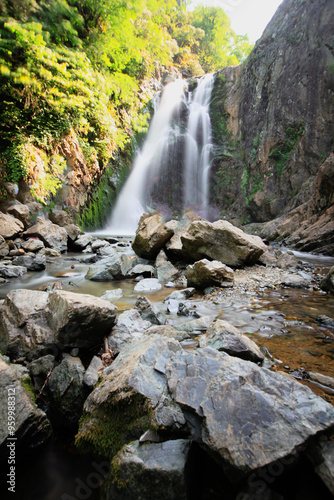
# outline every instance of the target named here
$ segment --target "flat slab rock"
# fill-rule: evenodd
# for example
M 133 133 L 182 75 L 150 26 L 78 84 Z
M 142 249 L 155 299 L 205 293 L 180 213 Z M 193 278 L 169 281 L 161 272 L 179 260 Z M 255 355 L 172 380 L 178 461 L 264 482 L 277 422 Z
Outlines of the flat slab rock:
M 314 394 L 309 388 L 297 382 L 288 376 L 278 374 L 249 362 L 228 355 L 207 347 L 196 351 L 178 351 L 166 367 L 168 386 L 174 401 L 182 407 L 195 413 L 201 420 L 201 440 L 211 451 L 219 455 L 231 465 L 244 472 L 249 472 L 295 452 L 309 437 L 334 425 L 334 407 Z

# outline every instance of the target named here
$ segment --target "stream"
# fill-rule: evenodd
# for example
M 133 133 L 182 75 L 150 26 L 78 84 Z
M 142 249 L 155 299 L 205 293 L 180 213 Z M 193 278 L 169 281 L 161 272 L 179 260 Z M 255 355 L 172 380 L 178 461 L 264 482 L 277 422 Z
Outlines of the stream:
M 205 295 L 199 292 L 185 302 L 189 309 L 201 316 L 224 319 L 232 324 L 242 333 L 247 335 L 269 354 L 265 363 L 270 369 L 291 372 L 303 383 L 307 384 L 316 393 L 334 405 L 334 391 L 329 390 L 304 378 L 304 372 L 317 372 L 334 378 L 334 329 L 328 328 L 315 319 L 320 315 L 334 317 L 334 295 L 324 293 L 315 287 L 300 289 L 271 286 L 261 282 L 261 277 L 267 270 L 262 266 L 255 266 L 246 270 L 248 278 L 244 279 L 245 270 L 235 270 L 238 287 L 217 290 Z M 17 487 L 20 495 L 16 498 L 48 500 L 72 500 L 76 498 L 98 498 L 98 488 L 90 488 L 90 493 L 85 496 L 83 484 L 90 478 L 96 477 L 92 460 L 79 455 L 68 440 L 55 438 L 26 463 L 22 461 L 19 471 Z M 113 302 L 120 312 L 133 307 L 139 295 L 144 295 L 166 315 L 166 323 L 171 324 L 182 323 L 194 318 L 167 313 L 167 305 L 163 301 L 175 288 L 165 287 L 159 292 L 134 292 L 135 280 L 129 280 L 105 282 L 95 282 L 84 279 L 89 265 L 80 261 L 84 254 L 69 253 L 59 257 L 48 258 L 47 269 L 41 272 L 30 272 L 0 287 L 0 299 L 4 298 L 10 290 L 22 288 L 29 289 L 44 289 L 47 284 L 61 282 L 62 289 L 89 294 L 99 297 L 107 290 L 121 288 L 124 296 Z M 315 273 L 325 275 L 334 263 L 334 258 L 297 253 L 294 255 Z M 130 245 L 125 239 L 117 249 L 128 254 L 133 253 Z M 190 348 L 197 345 L 197 338 L 194 334 L 193 341 L 183 347 Z M 78 493 L 79 482 L 83 489 Z

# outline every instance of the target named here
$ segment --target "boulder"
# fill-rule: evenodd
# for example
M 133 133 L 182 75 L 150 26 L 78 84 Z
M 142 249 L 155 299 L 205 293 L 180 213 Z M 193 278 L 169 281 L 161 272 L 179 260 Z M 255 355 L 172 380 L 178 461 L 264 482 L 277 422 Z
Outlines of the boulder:
M 177 290 L 173 292 L 168 296 L 164 299 L 164 302 L 168 302 L 170 300 L 174 300 L 181 301 L 189 298 L 195 294 L 196 290 L 194 287 L 190 287 L 182 290 Z
M 157 277 L 160 282 L 165 283 L 173 280 L 177 278 L 179 274 L 178 269 L 168 260 L 166 255 L 164 251 L 160 250 L 155 262 L 156 274 Z
M 137 264 L 129 271 L 128 276 L 132 278 L 135 278 L 141 276 L 145 278 L 152 278 L 152 276 L 154 276 L 155 271 L 153 266 L 146 264 Z
M 131 258 L 128 255 L 114 251 L 115 252 L 112 256 L 103 258 L 90 266 L 88 270 L 86 275 L 86 279 L 93 281 L 108 281 L 124 279 L 128 273 L 132 266 Z
M 0 234 L 0 258 L 4 257 L 8 255 L 10 250 L 9 251 L 9 246 L 7 244 L 5 239 Z
M 309 280 L 304 277 L 297 274 L 291 273 L 284 273 L 281 278 L 281 284 L 286 287 L 291 288 L 307 288 L 311 285 L 310 284 Z
M 73 243 L 73 248 L 78 251 L 82 251 L 90 245 L 95 239 L 91 234 L 86 233 L 78 236 Z
M 116 308 L 108 301 L 92 296 L 59 290 L 48 293 L 40 291 L 19 289 L 9 292 L 0 308 L 0 350 L 7 354 L 14 360 L 23 357 L 31 360 L 44 354 L 48 349 L 55 350 L 57 354 L 66 348 L 77 347 L 81 349 L 87 349 L 99 345 L 110 332 L 116 321 Z
M 29 238 L 28 240 L 24 241 L 22 241 L 22 248 L 27 252 L 37 252 L 43 248 L 45 247 L 43 242 L 37 238 Z
M 166 243 L 166 247 L 167 253 L 175 258 L 182 259 L 184 255 L 183 252 L 183 245 L 181 240 L 181 236 L 186 233 L 192 222 L 200 220 L 205 220 L 193 212 L 189 209 L 186 209 L 181 217 L 180 221 L 173 221 L 176 223 L 173 229 L 174 233 L 170 240 Z
M 91 243 L 91 245 L 93 252 L 98 252 L 96 251 L 102 248 L 105 248 L 110 246 L 110 244 L 108 241 L 99 239 L 97 239 Z
M 232 356 L 236 356 L 249 361 L 257 362 L 261 362 L 264 360 L 264 356 L 257 344 L 250 339 L 245 335 L 239 333 L 237 329 L 229 323 L 223 320 L 217 320 L 210 326 L 205 335 L 202 336 L 200 340 L 200 347 L 206 347 L 208 346 L 227 353 Z
M 37 222 L 31 227 L 22 234 L 26 237 L 37 237 L 42 240 L 45 246 L 57 251 L 57 252 L 62 253 L 67 251 L 67 242 L 68 238 L 66 230 L 63 228 L 54 224 L 50 221 L 44 219 L 40 217 L 37 217 Z
M 102 296 L 101 297 L 102 299 L 111 300 L 111 301 L 121 299 L 119 298 L 123 297 L 123 291 L 120 287 L 119 289 L 108 290 L 104 292 Z
M 187 500 L 186 467 L 190 444 L 189 440 L 179 439 L 157 443 L 149 443 L 141 444 L 137 441 L 124 447 L 112 461 L 112 469 L 117 472 L 113 482 L 106 488 L 102 497 L 105 500 L 125 500 L 137 498 L 144 499 L 175 500 Z M 120 490 L 114 485 L 115 483 L 122 484 L 126 484 L 124 491 Z
M 172 360 L 167 363 L 166 374 L 169 389 L 174 401 L 187 411 L 197 416 L 201 429 L 197 437 L 209 450 L 211 454 L 215 454 L 240 473 L 246 473 L 298 452 L 299 447 L 321 431 L 331 428 L 334 423 L 334 407 L 318 396 L 310 389 L 284 374 L 278 374 L 247 361 L 232 357 L 225 353 L 207 347 L 192 351 L 176 352 Z
M 98 380 L 100 371 L 103 367 L 104 366 L 102 360 L 98 356 L 94 356 L 91 361 L 84 375 L 83 381 L 86 386 L 90 388 L 93 388 L 96 384 Z
M 71 356 L 70 354 L 64 353 L 61 362 L 53 369 L 48 382 L 48 386 L 50 394 L 51 403 L 49 411 L 49 416 L 52 423 L 55 427 L 59 427 L 76 428 L 81 415 L 84 402 L 87 396 L 83 382 L 85 370 L 80 358 Z
M 334 441 L 324 441 L 319 443 L 315 446 L 310 454 L 310 458 L 314 465 L 314 469 L 333 496 L 334 496 Z
M 16 218 L 11 215 L 0 212 L 0 235 L 5 239 L 12 239 L 19 235 L 24 229 L 24 224 L 20 220 Z
M 78 236 L 82 234 L 82 231 L 80 227 L 74 224 L 70 224 L 63 227 L 66 231 L 68 236 L 68 241 L 71 246 L 74 242 L 78 237 Z
M 327 275 L 321 280 L 319 285 L 322 290 L 327 292 L 334 293 L 334 265 L 329 271 Z
M 173 234 L 172 230 L 165 226 L 162 215 L 157 212 L 150 214 L 143 214 L 140 219 L 139 222 L 135 237 L 132 243 L 132 247 L 134 251 L 138 256 L 149 259 L 154 259 L 167 241 L 170 239 Z
M 66 211 L 59 209 L 54 209 L 50 212 L 49 216 L 49 220 L 50 218 L 51 222 L 59 226 L 64 227 L 73 224 L 73 221 L 71 216 Z
M 8 264 L 0 263 L 0 277 L 8 279 L 20 277 L 21 276 L 27 272 L 27 268 L 23 266 L 19 266 Z
M 190 287 L 194 287 L 198 289 L 204 289 L 210 286 L 222 286 L 224 282 L 232 283 L 234 280 L 234 271 L 218 260 L 210 261 L 206 259 L 201 260 L 196 262 L 192 265 L 188 265 L 186 269 L 185 276 L 187 280 L 187 285 Z
M 136 341 L 132 342 L 126 346 L 111 365 L 103 371 L 103 377 L 101 382 L 88 397 L 84 405 L 84 414 L 76 439 L 76 443 L 79 448 L 94 451 L 107 457 L 115 454 L 126 444 L 138 438 L 152 426 L 164 429 L 171 432 L 182 431 L 185 423 L 185 419 L 179 407 L 172 400 L 168 392 L 165 374 L 165 368 L 168 361 L 174 358 L 177 352 L 183 351 L 178 342 L 173 339 L 154 335 L 146 335 Z M 101 447 L 101 440 L 105 444 L 102 451 Z
M 146 278 L 141 280 L 135 285 L 134 290 L 134 291 L 139 292 L 147 292 L 158 291 L 162 289 L 162 286 L 158 279 L 154 278 Z
M 138 310 L 139 309 L 129 309 L 120 314 L 118 317 L 117 325 L 113 329 L 108 338 L 108 345 L 115 353 L 119 353 L 127 344 L 142 337 L 146 329 L 151 326 L 151 322 L 142 318 Z
M 191 320 L 183 323 L 180 323 L 173 325 L 175 329 L 192 334 L 198 334 L 202 333 L 208 329 L 215 319 L 209 316 L 203 316 L 199 318 Z
M 13 260 L 13 265 L 17 266 L 21 266 L 25 267 L 29 271 L 41 271 L 46 269 L 46 256 L 41 254 L 36 254 L 38 255 L 24 255 L 16 257 Z
M 139 312 L 142 318 L 143 319 L 149 321 L 153 324 L 161 325 L 165 322 L 165 318 L 163 314 L 159 310 L 157 306 L 152 304 L 145 296 L 138 296 L 138 297 L 135 303 L 135 307 Z
M 9 454 L 8 444 L 14 442 L 16 446 L 16 456 L 29 450 L 33 450 L 47 441 L 51 435 L 52 431 L 50 423 L 45 413 L 36 406 L 31 395 L 23 386 L 17 378 L 16 374 L 11 366 L 6 363 L 3 359 L 0 359 L 0 389 L 3 396 L 0 400 L 0 458 L 3 459 L 7 458 Z M 9 422 L 9 403 L 15 402 L 15 429 L 12 435 L 8 424 Z M 10 437 L 17 438 L 17 441 L 10 441 Z
M 187 231 L 181 237 L 184 254 L 189 258 L 195 261 L 207 258 L 220 261 L 228 266 L 235 267 L 240 267 L 244 265 L 251 265 L 257 262 L 261 255 L 265 252 L 267 248 L 260 237 L 249 235 L 227 221 L 219 220 L 212 223 L 205 221 L 196 221 L 192 222 Z
M 298 262 L 294 255 L 289 253 L 290 252 L 285 252 L 280 255 L 277 259 L 277 266 L 282 269 L 295 268 L 297 268 L 298 264 Z
M 12 206 L 11 206 L 7 209 L 7 213 L 11 215 L 22 222 L 25 228 L 29 227 L 31 224 L 30 211 L 28 206 L 23 204 L 16 204 Z

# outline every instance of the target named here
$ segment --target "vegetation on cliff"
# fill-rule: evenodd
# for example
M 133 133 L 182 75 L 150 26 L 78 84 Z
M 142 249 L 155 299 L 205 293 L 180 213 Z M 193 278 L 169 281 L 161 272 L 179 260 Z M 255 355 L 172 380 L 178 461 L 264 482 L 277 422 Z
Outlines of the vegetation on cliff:
M 185 76 L 199 75 L 229 64 L 236 64 L 244 59 L 251 49 L 247 39 L 236 35 L 231 28 L 229 20 L 222 9 L 198 7 L 194 12 L 187 12 L 183 3 L 179 6 L 176 0 L 38 0 L 0 0 L 0 130 L 2 139 L 0 149 L 0 174 L 2 181 L 0 197 L 7 195 L 3 183 L 7 181 L 18 183 L 22 179 L 29 181 L 33 194 L 46 204 L 61 185 L 61 175 L 65 166 L 57 147 L 64 137 L 74 133 L 78 139 L 88 167 L 98 163 L 97 180 L 117 150 L 126 148 L 134 133 L 143 131 L 147 126 L 147 115 L 140 111 L 152 96 L 148 82 L 155 76 L 160 76 L 162 69 L 178 69 Z M 39 156 L 44 164 L 42 176 L 34 172 L 36 149 L 43 152 Z

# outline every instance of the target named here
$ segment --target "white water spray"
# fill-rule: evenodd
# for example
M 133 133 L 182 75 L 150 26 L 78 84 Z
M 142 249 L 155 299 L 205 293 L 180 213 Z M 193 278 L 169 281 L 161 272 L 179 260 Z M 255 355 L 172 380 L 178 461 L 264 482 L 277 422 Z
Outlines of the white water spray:
M 184 208 L 190 207 L 195 209 L 199 209 L 203 217 L 207 217 L 209 186 L 209 176 L 211 164 L 212 142 L 211 124 L 209 112 L 210 102 L 214 81 L 214 74 L 207 74 L 201 78 L 195 91 L 193 96 L 190 96 L 189 115 L 188 119 L 185 149 L 184 188 Z
M 167 85 L 164 90 L 161 97 L 161 101 L 153 117 L 148 134 L 142 149 L 137 156 L 131 173 L 120 193 L 113 211 L 111 219 L 104 231 L 111 234 L 124 235 L 131 235 L 135 233 L 141 215 L 147 211 L 146 201 L 151 187 L 159 173 L 160 165 L 163 158 L 167 151 L 169 139 L 173 132 L 171 124 L 173 116 L 181 105 L 184 94 L 185 80 L 177 80 Z

